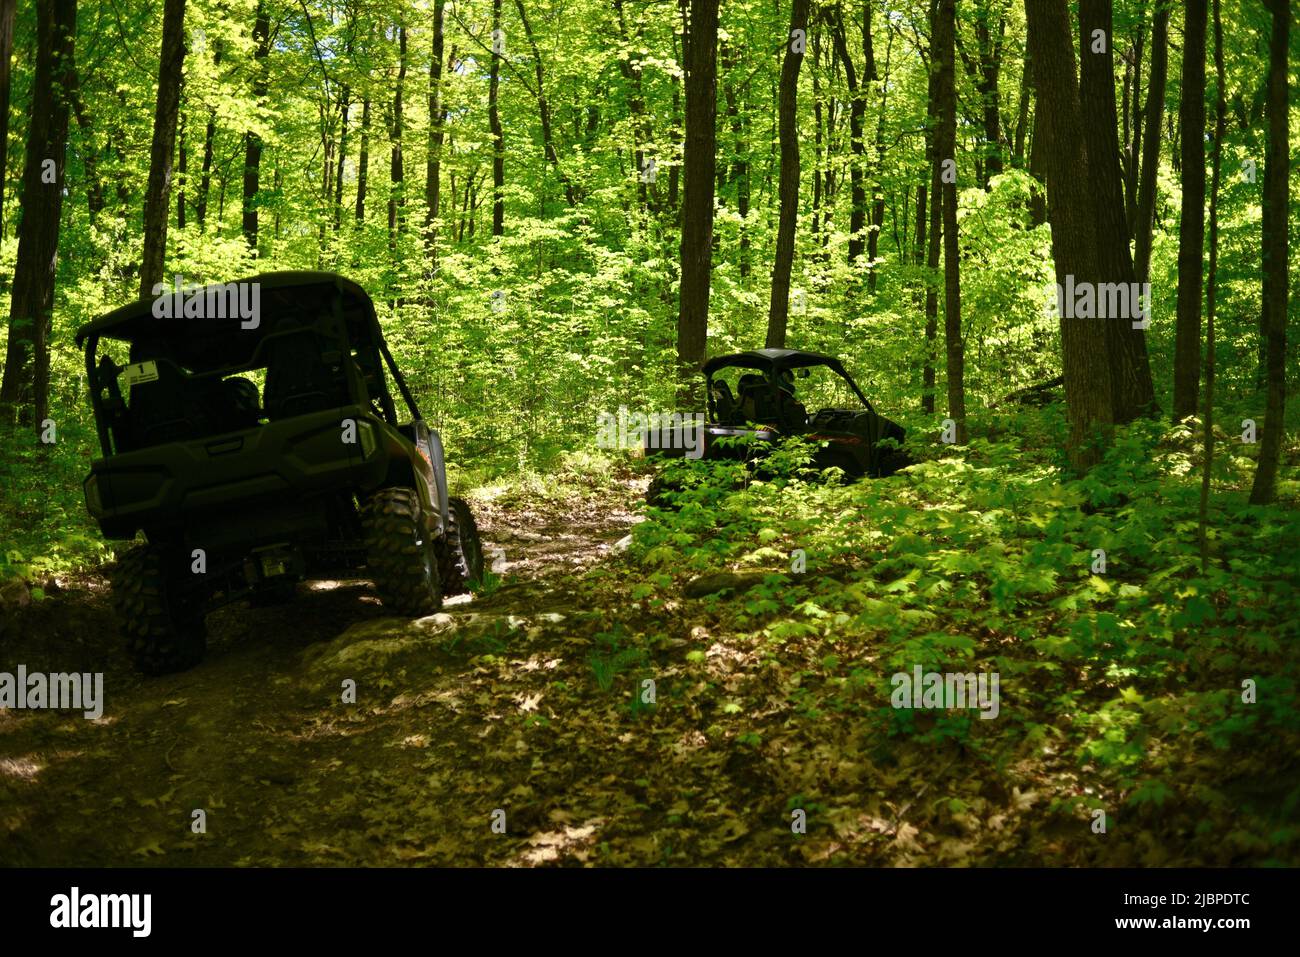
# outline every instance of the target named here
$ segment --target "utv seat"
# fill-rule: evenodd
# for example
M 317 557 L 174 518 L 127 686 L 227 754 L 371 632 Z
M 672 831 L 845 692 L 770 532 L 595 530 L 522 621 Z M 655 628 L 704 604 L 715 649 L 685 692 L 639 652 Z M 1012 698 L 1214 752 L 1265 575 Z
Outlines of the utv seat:
M 328 409 L 347 404 L 349 400 L 346 383 L 341 367 L 329 368 L 323 357 L 330 348 L 325 339 L 308 326 L 301 326 L 288 335 L 278 336 L 267 344 L 268 350 L 266 379 L 263 395 L 266 415 L 271 421 Z
M 780 395 L 781 399 L 781 421 L 784 428 L 794 432 L 800 432 L 806 429 L 808 425 L 808 416 L 806 407 L 792 394 L 782 391 Z
M 738 412 L 738 404 L 726 380 L 720 380 L 713 385 L 712 391 L 718 422 L 727 426 L 733 424 Z
M 742 417 L 748 421 L 761 424 L 778 422 L 779 418 L 778 404 L 772 387 L 762 375 L 750 373 L 742 376 L 738 384 Z
M 130 388 L 129 407 L 131 426 L 132 446 L 139 448 L 196 438 L 217 431 L 219 427 L 204 394 L 205 386 L 193 381 L 169 359 L 155 359 L 157 376 L 154 381 L 136 384 Z

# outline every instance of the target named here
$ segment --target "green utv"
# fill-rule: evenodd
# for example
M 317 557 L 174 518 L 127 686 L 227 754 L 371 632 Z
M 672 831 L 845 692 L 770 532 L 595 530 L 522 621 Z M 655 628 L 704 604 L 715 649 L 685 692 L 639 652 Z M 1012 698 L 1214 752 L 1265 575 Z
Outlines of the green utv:
M 385 606 L 402 616 L 425 616 L 440 609 L 443 596 L 466 592 L 482 577 L 482 552 L 474 519 L 465 501 L 448 497 L 442 443 L 425 422 L 383 338 L 372 301 L 357 284 L 331 273 L 277 272 L 140 300 L 101 317 L 78 330 L 103 457 L 94 460 L 84 486 L 86 505 L 107 538 L 130 541 L 142 531 L 147 542 L 122 555 L 112 578 L 113 603 L 137 669 L 151 675 L 183 670 L 200 662 L 206 648 L 205 614 L 224 603 L 246 598 L 255 605 L 291 599 L 297 581 L 365 565 Z M 392 385 L 406 405 L 410 421 L 399 425 Z
M 762 460 L 775 442 L 786 436 L 800 436 L 819 444 L 810 464 L 815 471 L 837 467 L 845 481 L 889 476 L 914 462 L 903 446 L 905 434 L 903 427 L 878 412 L 838 358 L 820 353 L 799 350 L 766 348 L 714 357 L 703 364 L 707 410 L 706 420 L 694 435 L 682 435 L 683 429 L 648 431 L 643 442 L 646 455 L 661 461 L 674 458 L 741 459 L 761 475 Z M 680 486 L 661 472 L 651 480 L 647 493 L 647 504 L 667 508 Z M 757 439 L 752 443 L 737 442 L 746 438 Z

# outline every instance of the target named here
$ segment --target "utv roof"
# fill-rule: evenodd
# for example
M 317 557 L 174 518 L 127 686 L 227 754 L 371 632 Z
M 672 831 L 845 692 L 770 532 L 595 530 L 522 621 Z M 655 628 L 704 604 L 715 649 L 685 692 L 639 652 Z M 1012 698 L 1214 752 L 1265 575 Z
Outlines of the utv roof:
M 825 365 L 839 372 L 845 372 L 839 360 L 831 356 L 820 353 L 788 349 L 774 349 L 766 348 L 715 357 L 704 363 L 702 370 L 707 376 L 719 369 L 730 367 L 760 368 L 776 371 L 812 366 Z
M 334 273 L 305 271 L 282 271 L 254 275 L 235 282 L 259 284 L 259 294 L 272 293 L 273 309 L 264 310 L 272 322 L 286 312 L 299 314 L 311 305 L 312 295 L 305 287 L 315 287 L 316 296 L 331 289 L 342 295 L 343 312 L 350 322 L 371 323 L 374 319 L 373 303 L 363 289 L 354 282 Z M 204 339 L 206 332 L 216 332 L 221 326 L 226 330 L 239 323 L 239 318 L 191 320 L 155 317 L 153 305 L 158 297 L 145 297 L 114 310 L 82 326 L 74 338 L 79 349 L 89 337 L 105 337 L 129 341 L 144 337 L 170 336 L 183 332 L 187 338 Z M 216 292 L 232 284 L 213 283 L 201 289 Z M 195 336 L 195 323 L 206 323 L 206 329 Z M 199 287 L 183 290 L 185 296 L 197 295 Z M 259 315 L 259 326 L 263 332 L 269 323 L 263 324 Z M 165 295 L 174 294 L 174 288 L 169 285 Z

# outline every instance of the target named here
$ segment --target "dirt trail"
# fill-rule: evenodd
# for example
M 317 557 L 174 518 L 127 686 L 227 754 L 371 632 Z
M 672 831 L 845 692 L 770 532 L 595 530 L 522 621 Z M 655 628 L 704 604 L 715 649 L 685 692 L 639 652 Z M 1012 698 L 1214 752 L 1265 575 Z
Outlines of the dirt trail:
M 118 646 L 103 579 L 85 577 L 28 610 L 10 630 L 5 669 L 24 663 L 30 671 L 104 670 L 106 710 L 97 722 L 70 712 L 0 711 L 0 865 L 530 863 L 555 858 L 555 847 L 570 841 L 564 821 L 540 817 L 523 776 L 506 772 L 526 750 L 536 755 L 529 769 L 546 768 L 545 737 L 524 729 L 541 696 L 511 687 L 510 675 L 536 676 L 559 665 L 557 657 L 520 654 L 526 644 L 563 645 L 575 574 L 601 560 L 637 519 L 628 507 L 638 491 L 634 482 L 620 485 L 602 501 L 576 500 L 568 510 L 549 503 L 510 508 L 475 505 L 488 559 L 502 581 L 489 595 L 449 599 L 441 614 L 414 622 L 387 617 L 367 580 L 304 583 L 291 604 L 257 610 L 239 602 L 209 616 L 209 653 L 202 666 L 180 675 L 144 680 L 131 672 Z M 547 824 L 559 826 L 554 842 L 528 843 Z M 491 828 L 495 809 L 507 811 L 504 835 Z M 342 702 L 348 681 L 356 684 L 356 704 Z M 206 833 L 194 832 L 197 810 L 205 815 Z

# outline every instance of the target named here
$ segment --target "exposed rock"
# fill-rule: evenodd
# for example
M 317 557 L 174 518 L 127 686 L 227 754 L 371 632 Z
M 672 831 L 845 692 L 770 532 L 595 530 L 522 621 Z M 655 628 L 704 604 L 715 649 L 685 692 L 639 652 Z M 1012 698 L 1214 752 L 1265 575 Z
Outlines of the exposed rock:
M 720 572 L 700 576 L 687 583 L 682 591 L 687 598 L 698 598 L 728 590 L 740 593 L 762 583 L 772 572 L 748 572 L 744 573 Z

